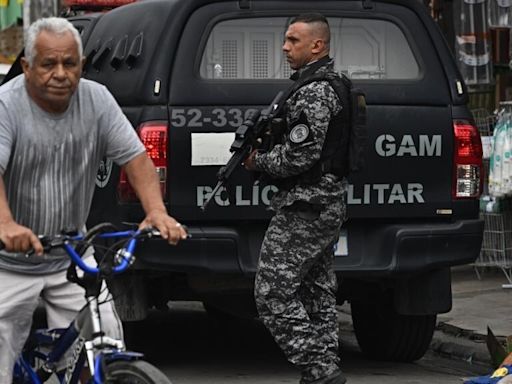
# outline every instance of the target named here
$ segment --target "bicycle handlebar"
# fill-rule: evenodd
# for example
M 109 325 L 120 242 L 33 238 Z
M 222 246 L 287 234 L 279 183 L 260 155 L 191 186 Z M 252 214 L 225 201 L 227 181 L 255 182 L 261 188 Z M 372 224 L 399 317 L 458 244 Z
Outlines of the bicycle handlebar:
M 149 227 L 141 230 L 136 230 L 118 231 L 99 233 L 96 238 L 108 239 L 112 238 L 116 239 L 129 238 L 127 244 L 123 247 L 117 250 L 115 254 L 115 257 L 118 264 L 112 268 L 112 274 L 118 274 L 124 272 L 132 262 L 135 248 L 138 240 L 143 238 L 160 237 L 160 232 L 153 228 Z M 73 244 L 85 239 L 85 235 L 78 235 L 61 234 L 50 236 L 40 236 L 39 238 L 45 251 L 57 248 L 64 248 L 67 254 L 76 265 L 87 274 L 96 275 L 100 273 L 100 268 L 87 265 L 82 259 L 80 254 L 76 251 Z M 5 249 L 5 244 L 0 240 L 0 250 Z

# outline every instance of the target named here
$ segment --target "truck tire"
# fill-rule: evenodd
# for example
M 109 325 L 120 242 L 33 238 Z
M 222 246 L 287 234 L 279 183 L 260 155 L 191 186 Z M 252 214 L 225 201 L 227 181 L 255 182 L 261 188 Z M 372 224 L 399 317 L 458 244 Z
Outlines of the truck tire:
M 384 300 L 380 302 L 355 301 L 351 302 L 352 319 L 355 333 L 360 349 L 367 356 L 376 360 L 410 362 L 420 359 L 426 352 L 430 344 L 436 324 L 436 315 L 404 315 L 397 313 L 390 301 Z

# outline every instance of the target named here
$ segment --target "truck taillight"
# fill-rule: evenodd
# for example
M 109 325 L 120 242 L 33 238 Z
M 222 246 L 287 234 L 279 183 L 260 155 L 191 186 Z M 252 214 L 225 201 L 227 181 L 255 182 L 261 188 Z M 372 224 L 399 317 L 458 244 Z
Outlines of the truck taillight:
M 480 136 L 477 126 L 466 120 L 455 120 L 453 124 L 454 132 L 454 171 L 453 178 L 452 195 L 454 199 L 469 198 L 475 198 L 479 197 L 482 191 L 483 180 L 482 169 L 482 145 Z
M 165 199 L 166 195 L 167 167 L 168 126 L 166 122 L 147 122 L 140 125 L 137 129 L 140 138 L 146 149 L 148 156 L 154 163 L 158 177 L 163 198 Z M 129 183 L 126 174 L 122 170 L 118 187 L 118 194 L 120 202 L 133 202 L 137 200 L 135 192 Z

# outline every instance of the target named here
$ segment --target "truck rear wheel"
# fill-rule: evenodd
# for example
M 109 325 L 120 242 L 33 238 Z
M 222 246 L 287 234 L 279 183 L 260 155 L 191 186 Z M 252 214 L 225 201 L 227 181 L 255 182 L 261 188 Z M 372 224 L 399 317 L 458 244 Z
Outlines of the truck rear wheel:
M 391 361 L 410 362 L 420 359 L 426 352 L 431 342 L 436 323 L 436 315 L 404 315 L 397 313 L 389 299 L 381 302 L 355 301 L 351 302 L 352 317 L 355 334 L 360 348 L 364 354 L 373 359 Z

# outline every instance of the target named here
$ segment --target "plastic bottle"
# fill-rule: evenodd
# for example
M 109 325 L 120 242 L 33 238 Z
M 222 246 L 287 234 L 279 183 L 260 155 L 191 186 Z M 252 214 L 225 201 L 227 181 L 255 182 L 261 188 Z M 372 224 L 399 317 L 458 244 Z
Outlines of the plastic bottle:
M 488 0 L 488 22 L 490 28 L 512 27 L 512 0 Z
M 493 81 L 491 57 L 491 49 L 488 32 L 488 10 L 486 0 L 456 0 L 454 3 L 454 12 L 460 16 L 455 19 L 455 51 L 460 71 L 467 85 L 485 84 L 489 84 Z

